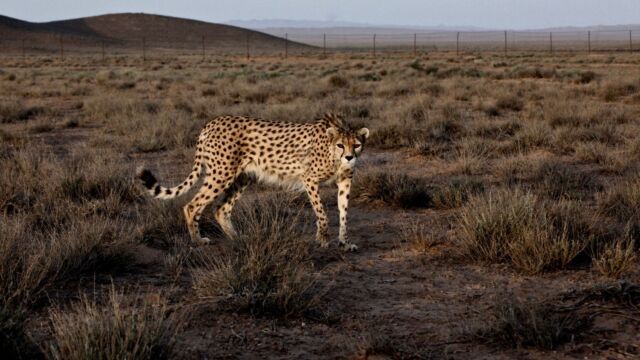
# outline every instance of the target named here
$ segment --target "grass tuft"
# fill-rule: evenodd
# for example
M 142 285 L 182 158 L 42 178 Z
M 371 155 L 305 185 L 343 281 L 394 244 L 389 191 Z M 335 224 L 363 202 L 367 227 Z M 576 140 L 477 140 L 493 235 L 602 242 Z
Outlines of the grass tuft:
M 637 259 L 635 241 L 631 233 L 629 227 L 625 236 L 617 238 L 614 240 L 600 245 L 596 250 L 593 260 L 593 266 L 600 274 L 614 278 L 620 278 L 632 272 L 637 267 Z
M 101 306 L 84 296 L 80 301 L 69 309 L 55 309 L 50 312 L 53 340 L 45 350 L 48 358 L 70 360 L 93 359 L 99 360 L 122 359 L 142 360 L 147 359 L 170 359 L 176 335 L 183 322 L 176 314 L 171 314 L 167 304 L 161 300 L 153 301 L 146 299 L 138 305 L 128 303 L 123 295 L 112 288 L 106 306 Z
M 462 251 L 475 260 L 494 262 L 507 262 L 520 271 L 530 275 L 567 267 L 586 247 L 591 239 L 573 236 L 572 225 L 568 219 L 558 219 L 551 215 L 550 206 L 531 193 L 516 189 L 503 190 L 472 198 L 468 205 L 463 208 L 459 217 L 458 226 L 460 230 Z
M 205 301 L 213 301 L 232 311 L 248 312 L 255 315 L 288 316 L 302 315 L 315 307 L 318 301 L 315 289 L 316 279 L 310 257 L 310 243 L 305 241 L 291 210 L 292 199 L 271 197 L 260 202 L 253 202 L 251 206 L 239 204 L 234 221 L 239 234 L 227 242 L 223 255 L 205 259 L 205 267 L 194 270 L 194 289 L 198 298 Z
M 381 201 L 385 203 L 403 208 L 429 207 L 432 206 L 431 188 L 424 179 L 411 177 L 404 174 L 374 173 L 376 174 L 368 174 L 360 178 L 355 180 L 354 195 L 359 199 L 365 201 Z
M 480 339 L 504 346 L 517 348 L 524 347 L 533 347 L 550 350 L 556 348 L 560 345 L 572 341 L 591 325 L 590 319 L 573 312 L 560 312 L 553 305 L 534 302 L 524 302 L 517 300 L 509 301 L 496 304 L 493 312 L 494 322 L 486 328 L 479 330 L 476 336 Z

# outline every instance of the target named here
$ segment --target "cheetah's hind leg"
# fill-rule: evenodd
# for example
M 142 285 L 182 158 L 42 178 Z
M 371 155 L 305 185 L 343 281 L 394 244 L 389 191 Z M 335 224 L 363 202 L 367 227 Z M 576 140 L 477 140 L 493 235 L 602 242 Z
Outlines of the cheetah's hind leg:
M 249 175 L 242 173 L 237 178 L 233 184 L 224 192 L 224 196 L 221 204 L 215 212 L 215 218 L 224 233 L 230 238 L 237 236 L 237 233 L 231 221 L 231 216 L 232 210 L 235 204 L 241 196 L 243 192 L 250 183 L 251 181 Z
M 213 177 L 207 177 L 196 195 L 189 203 L 185 205 L 184 210 L 187 225 L 192 241 L 199 244 L 205 244 L 210 242 L 210 239 L 201 237 L 199 229 L 199 221 L 204 210 L 208 205 L 214 202 L 233 184 L 233 177 L 226 178 L 218 183 Z

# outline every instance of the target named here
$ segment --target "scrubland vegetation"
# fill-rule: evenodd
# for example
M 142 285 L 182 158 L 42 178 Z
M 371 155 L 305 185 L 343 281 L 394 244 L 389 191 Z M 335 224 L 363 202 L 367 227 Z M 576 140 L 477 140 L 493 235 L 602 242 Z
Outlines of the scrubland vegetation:
M 142 62 L 134 58 L 69 58 L 63 61 L 44 57 L 0 59 L 0 352 L 8 358 L 96 359 L 229 358 L 252 356 L 264 358 L 526 358 L 640 356 L 640 299 L 638 257 L 640 233 L 640 59 L 635 55 L 456 55 L 439 53 L 411 57 L 398 54 L 372 58 L 363 54 L 297 58 L 165 57 Z M 181 207 L 186 198 L 164 203 L 147 198 L 132 179 L 136 167 L 143 164 L 156 170 L 162 183 L 175 184 L 189 172 L 199 128 L 216 115 L 246 115 L 284 121 L 310 121 L 328 110 L 343 114 L 354 126 L 365 125 L 372 131 L 356 173 L 349 215 L 351 238 L 361 249 L 352 255 L 338 250 L 335 189 L 322 190 L 331 221 L 332 246 L 323 250 L 313 242 L 314 216 L 303 194 L 291 194 L 265 186 L 252 186 L 232 214 L 240 234 L 232 240 L 224 238 L 208 210 L 202 223 L 202 233 L 215 240 L 211 246 L 190 245 Z

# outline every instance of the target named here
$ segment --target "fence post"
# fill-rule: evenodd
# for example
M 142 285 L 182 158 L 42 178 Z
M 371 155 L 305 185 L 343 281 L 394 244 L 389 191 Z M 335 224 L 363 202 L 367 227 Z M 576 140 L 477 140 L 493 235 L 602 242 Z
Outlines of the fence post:
M 285 60 L 288 56 L 288 33 L 285 33 Z
M 504 51 L 506 57 L 507 55 L 508 50 L 507 43 L 507 31 L 504 31 Z
M 103 63 L 105 59 L 105 42 L 103 39 L 101 42 L 101 56 Z
M 63 37 L 61 33 L 60 36 L 60 57 L 62 61 L 64 58 L 64 52 L 63 41 Z
M 588 53 L 590 56 L 591 52 L 591 32 L 589 29 L 588 34 Z
M 202 52 L 202 58 L 204 61 L 205 57 L 205 37 L 203 34 L 201 38 Z
M 414 33 L 413 46 L 413 52 L 415 58 L 417 55 L 417 35 L 418 34 Z
M 457 32 L 456 37 L 456 55 L 459 55 L 459 46 L 460 32 Z
M 250 59 L 250 46 L 249 37 L 250 35 L 248 31 L 246 34 L 246 56 L 247 60 Z
M 377 56 L 376 55 L 376 35 L 374 32 L 373 37 L 373 57 Z
M 143 63 L 146 62 L 146 39 L 144 36 L 142 39 L 142 45 L 143 59 Z
M 23 38 L 21 42 L 22 48 L 22 55 L 23 61 L 26 60 L 26 54 L 25 43 L 25 39 Z
M 632 34 L 632 30 L 629 30 L 629 49 L 630 53 L 633 53 L 633 47 Z
M 553 36 L 551 31 L 549 34 L 550 53 L 551 54 L 553 54 Z

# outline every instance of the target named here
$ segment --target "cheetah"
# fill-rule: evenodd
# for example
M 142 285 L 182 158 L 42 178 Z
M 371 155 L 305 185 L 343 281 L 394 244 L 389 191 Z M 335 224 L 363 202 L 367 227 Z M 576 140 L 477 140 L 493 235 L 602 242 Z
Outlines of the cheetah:
M 339 229 L 339 244 L 347 250 L 356 250 L 358 246 L 348 241 L 347 226 L 347 213 L 349 197 L 356 160 L 360 156 L 369 133 L 367 127 L 351 131 L 340 117 L 330 112 L 311 123 L 291 123 L 236 116 L 217 117 L 208 123 L 201 132 L 196 145 L 195 163 L 190 174 L 181 184 L 171 188 L 161 187 L 152 172 L 146 169 L 139 169 L 137 176 L 149 193 L 157 199 L 171 199 L 186 193 L 203 176 L 203 183 L 196 195 L 183 209 L 192 242 L 203 244 L 211 242 L 208 238 L 201 237 L 199 230 L 199 221 L 206 206 L 217 201 L 221 201 L 215 213 L 215 218 L 226 235 L 232 237 L 237 234 L 230 220 L 232 208 L 246 187 L 255 181 L 278 184 L 305 190 L 317 218 L 316 241 L 323 247 L 328 246 L 328 220 L 319 193 L 319 184 L 334 181 L 338 189 Z

